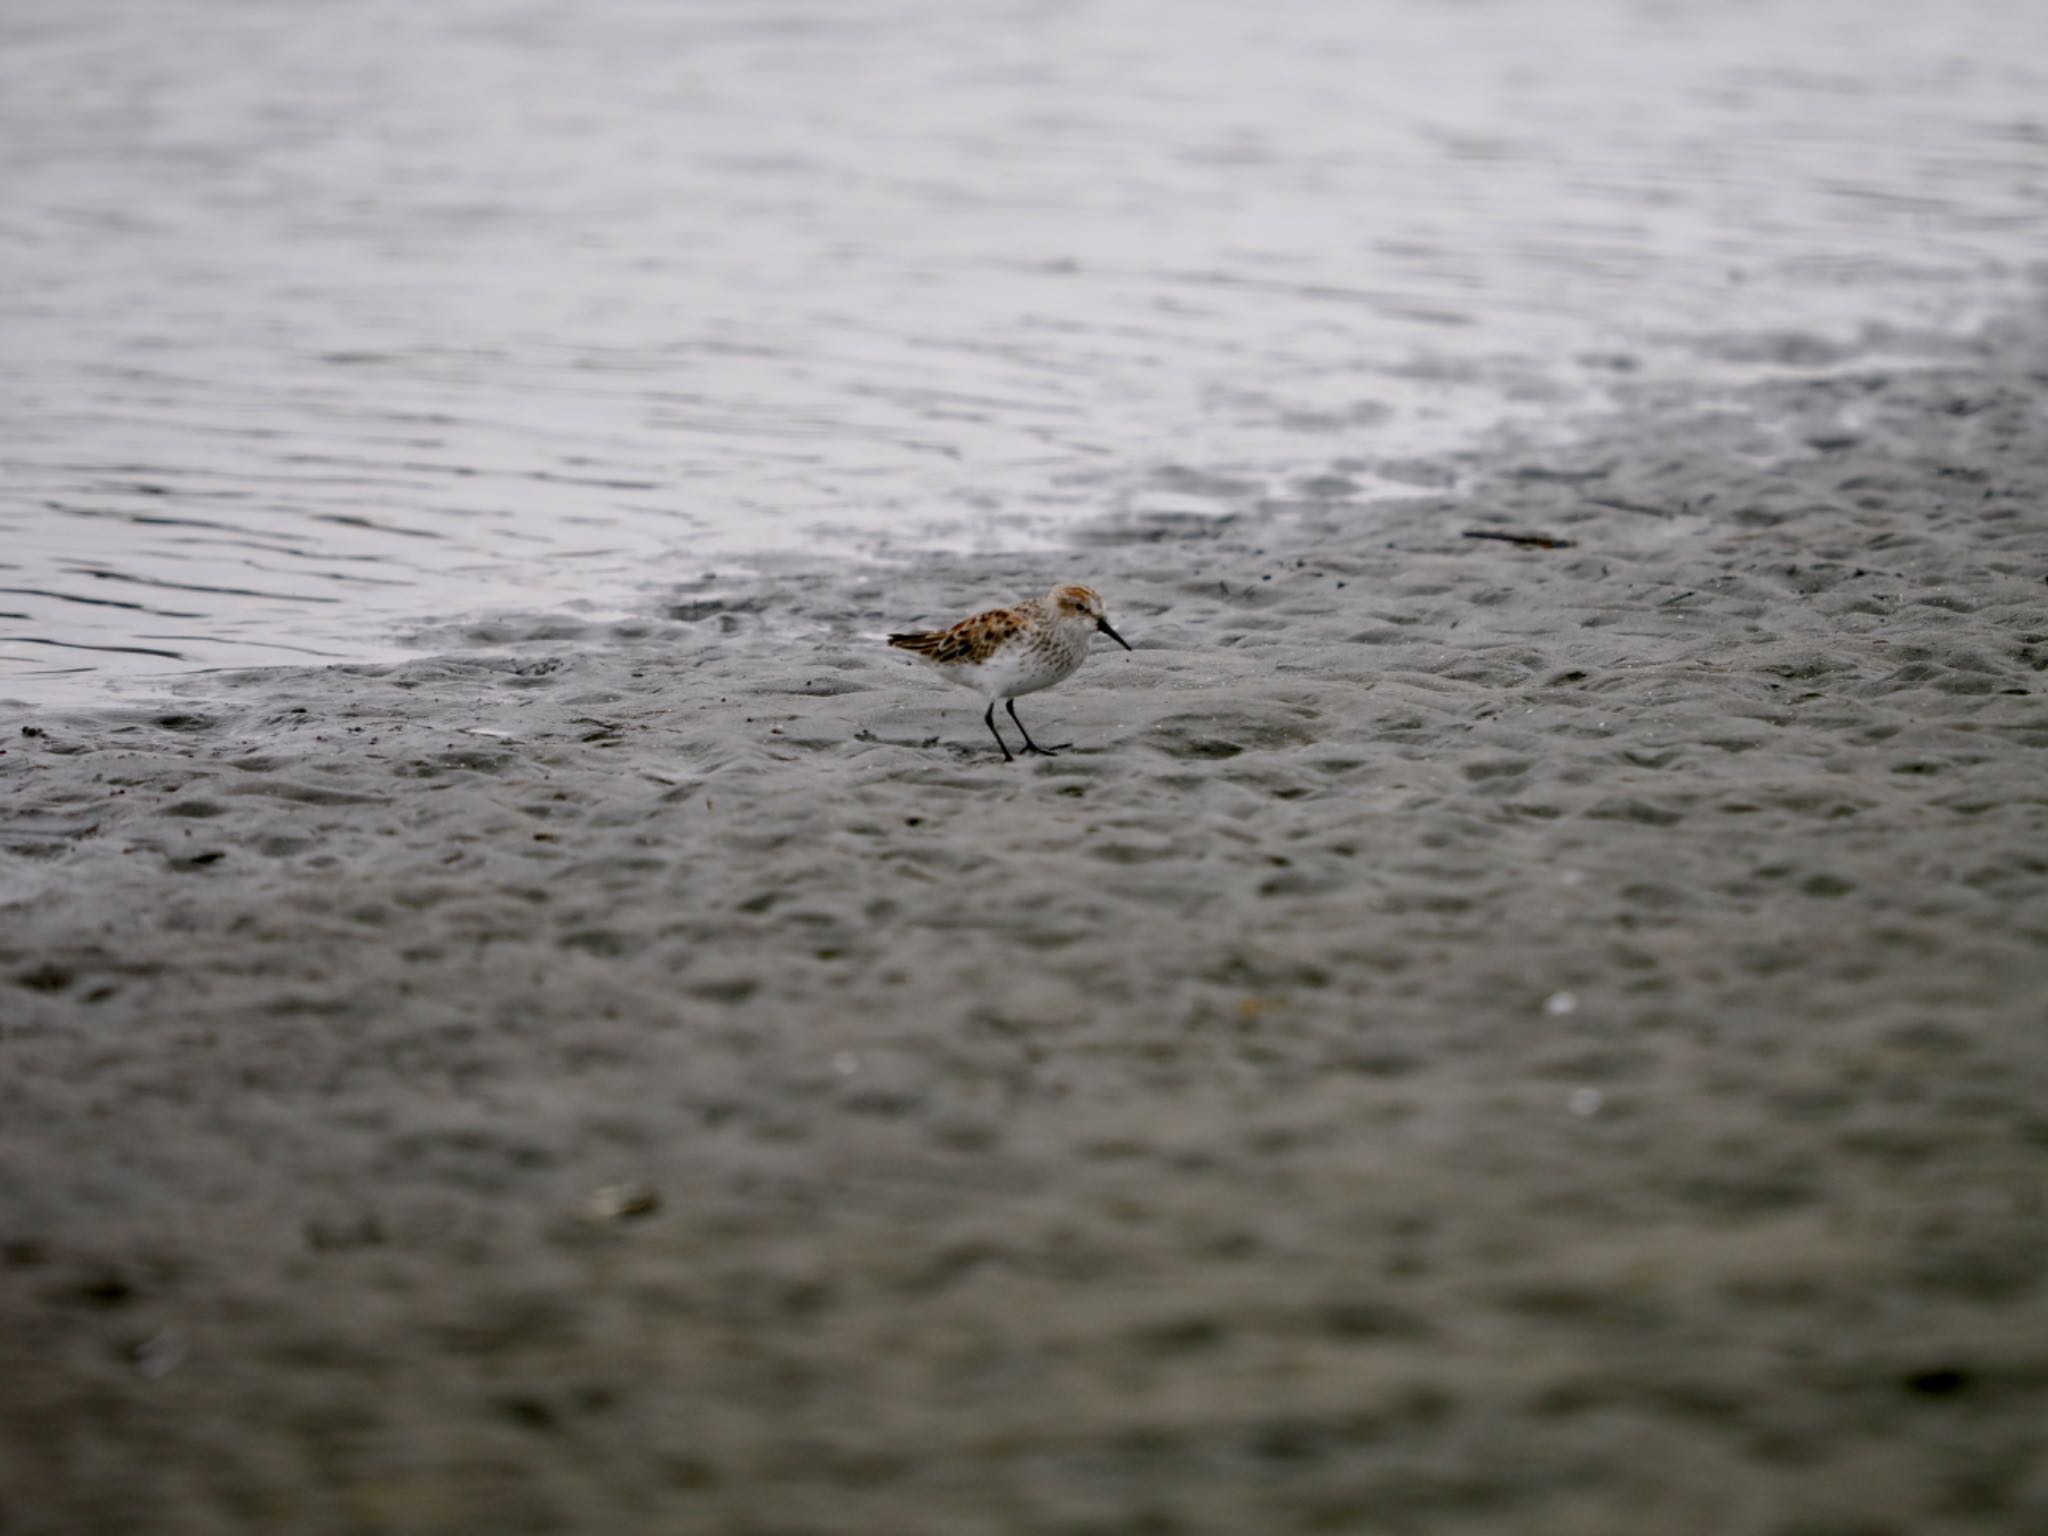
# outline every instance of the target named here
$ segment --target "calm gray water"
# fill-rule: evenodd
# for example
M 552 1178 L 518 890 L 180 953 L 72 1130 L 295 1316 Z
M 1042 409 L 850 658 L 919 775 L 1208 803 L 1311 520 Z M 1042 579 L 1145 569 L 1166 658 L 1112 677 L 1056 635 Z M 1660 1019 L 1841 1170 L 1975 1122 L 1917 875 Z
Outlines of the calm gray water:
M 1102 511 L 1217 508 L 1182 463 L 1281 488 L 1344 457 L 1371 466 L 1448 445 L 1487 422 L 1595 403 L 1614 369 L 1697 371 L 1699 335 L 1965 325 L 2007 301 L 2048 241 L 2048 6 L 2004 0 L 1461 0 L 1061 3 L 1057 0 L 318 0 L 10 0 L 0 11 L 0 699 L 75 701 L 199 668 L 394 655 L 430 621 L 509 610 L 598 616 L 644 610 L 661 586 L 748 560 L 1033 546 Z

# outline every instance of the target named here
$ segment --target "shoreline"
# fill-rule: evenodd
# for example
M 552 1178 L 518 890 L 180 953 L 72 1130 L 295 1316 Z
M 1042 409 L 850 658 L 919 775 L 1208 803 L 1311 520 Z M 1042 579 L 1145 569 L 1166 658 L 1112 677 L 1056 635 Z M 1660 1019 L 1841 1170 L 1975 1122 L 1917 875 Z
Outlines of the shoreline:
M 780 575 L 679 591 L 662 614 L 564 639 L 557 620 L 478 626 L 491 653 L 207 679 L 158 706 L 42 715 L 0 755 L 0 1488 L 8 1532 L 297 1530 L 1030 1531 L 1803 1529 L 2023 1531 L 2048 1518 L 2048 1134 L 2048 776 L 2048 327 L 1998 326 L 1913 370 L 1833 356 L 1821 374 L 1726 390 L 1651 389 L 1572 446 L 1455 455 L 1455 488 L 1360 504 L 1342 465 L 1306 466 L 1295 497 L 1220 519 L 1104 519 L 1061 558 L 940 559 L 915 572 Z M 1100 587 L 1134 655 L 1106 647 L 1026 714 L 1080 750 L 1005 767 L 971 707 L 877 638 L 1075 577 Z M 1465 538 L 1472 529 L 1572 539 L 1553 550 Z

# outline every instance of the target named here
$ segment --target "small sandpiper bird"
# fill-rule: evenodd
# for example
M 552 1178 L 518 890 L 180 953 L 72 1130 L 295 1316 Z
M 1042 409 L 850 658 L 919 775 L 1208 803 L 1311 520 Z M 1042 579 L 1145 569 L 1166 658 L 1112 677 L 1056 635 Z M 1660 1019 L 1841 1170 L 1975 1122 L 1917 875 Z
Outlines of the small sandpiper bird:
M 1086 585 L 1060 584 L 1045 596 L 982 612 L 942 630 L 891 635 L 887 644 L 918 656 L 949 681 L 970 688 L 990 702 L 984 719 L 1008 762 L 1014 759 L 994 720 L 995 703 L 1002 700 L 1023 738 L 1025 752 L 1049 756 L 1072 743 L 1045 749 L 1033 742 L 1016 713 L 1015 698 L 1056 685 L 1076 671 L 1087 655 L 1095 632 L 1105 633 L 1128 651 L 1133 649 L 1106 620 L 1101 595 Z

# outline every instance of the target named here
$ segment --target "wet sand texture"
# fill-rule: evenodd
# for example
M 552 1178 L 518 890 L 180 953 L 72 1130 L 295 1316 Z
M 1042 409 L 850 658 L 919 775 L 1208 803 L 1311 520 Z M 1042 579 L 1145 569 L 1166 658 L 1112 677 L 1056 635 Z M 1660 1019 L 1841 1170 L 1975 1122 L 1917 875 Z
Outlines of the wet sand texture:
M 1361 505 L 1334 464 L 1285 489 L 1238 486 L 1232 518 L 1113 520 L 1062 558 L 698 587 L 646 622 L 586 630 L 499 625 L 402 667 L 225 675 L 151 710 L 34 719 L 6 740 L 0 946 L 0 1528 L 15 1536 L 116 1532 L 1266 1533 L 2024 1532 L 2048 1529 L 2048 884 L 2047 349 L 2017 328 L 1913 365 L 1872 353 L 1734 394 L 1655 392 L 1569 450 L 1498 449 L 1436 466 L 1456 488 Z M 1137 654 L 1107 649 L 1024 714 L 1073 754 L 1003 767 L 965 694 L 937 687 L 876 638 L 1069 573 L 1095 581 Z M 1572 539 L 1550 551 L 1461 537 L 1474 527 Z

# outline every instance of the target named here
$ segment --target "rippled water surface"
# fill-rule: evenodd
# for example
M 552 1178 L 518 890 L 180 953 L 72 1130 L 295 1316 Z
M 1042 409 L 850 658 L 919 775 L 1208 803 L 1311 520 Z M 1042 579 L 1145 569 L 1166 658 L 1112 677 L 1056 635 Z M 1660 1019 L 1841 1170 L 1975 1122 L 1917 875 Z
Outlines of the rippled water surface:
M 496 611 L 630 613 L 665 585 L 746 559 L 1030 545 L 1105 510 L 1219 506 L 1174 465 L 1225 466 L 1276 491 L 1345 459 L 1368 495 L 1374 471 L 1496 419 L 1592 400 L 1613 371 L 1696 368 L 1698 335 L 1964 324 L 2003 300 L 2048 243 L 2048 7 L 2010 2 L 1327 0 L 1298 4 L 715 0 L 321 0 L 11 0 L 0 29 L 0 698 L 76 699 L 193 668 L 392 655 L 429 621 Z

